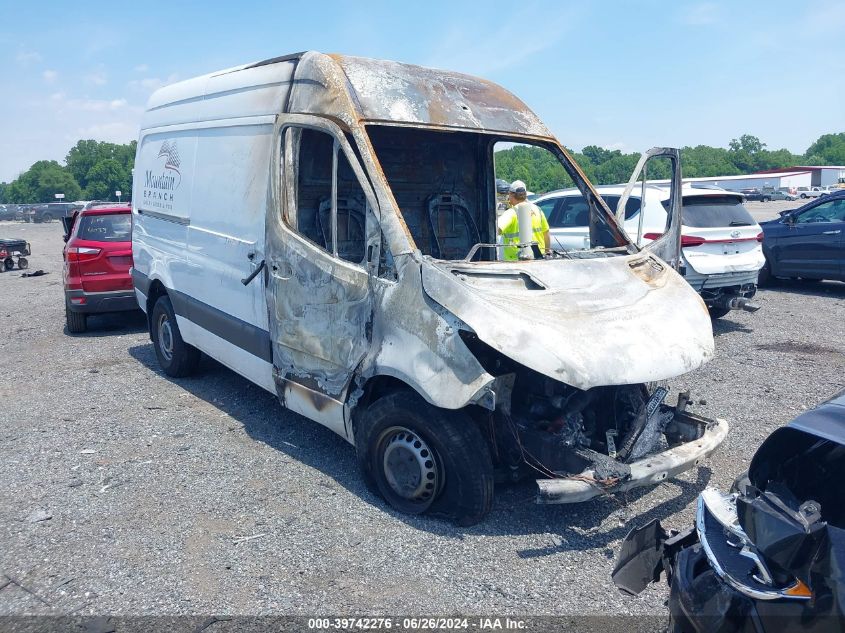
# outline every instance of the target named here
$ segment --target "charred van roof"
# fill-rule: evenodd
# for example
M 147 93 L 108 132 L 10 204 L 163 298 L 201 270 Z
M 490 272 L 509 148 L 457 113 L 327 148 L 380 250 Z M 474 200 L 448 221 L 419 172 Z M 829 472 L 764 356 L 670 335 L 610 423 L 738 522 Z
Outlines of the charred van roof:
M 509 91 L 490 81 L 464 74 L 391 61 L 309 51 L 272 58 L 219 71 L 163 87 L 150 96 L 148 110 L 192 102 L 202 102 L 206 110 L 210 99 L 222 104 L 227 98 L 250 93 L 249 114 L 256 115 L 278 114 L 284 111 L 329 116 L 351 125 L 358 122 L 475 130 L 536 138 L 551 138 L 552 134 L 527 105 Z M 215 107 L 213 118 L 226 118 L 229 109 L 243 117 L 243 103 L 232 99 L 233 108 Z M 154 120 L 141 128 L 183 122 Z M 293 84 L 299 97 L 292 104 L 286 101 Z

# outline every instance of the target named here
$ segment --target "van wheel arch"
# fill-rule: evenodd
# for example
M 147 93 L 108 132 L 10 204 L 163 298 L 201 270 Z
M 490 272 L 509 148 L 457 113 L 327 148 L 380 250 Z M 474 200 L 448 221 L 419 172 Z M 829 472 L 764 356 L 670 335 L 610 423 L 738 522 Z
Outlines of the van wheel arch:
M 493 461 L 486 440 L 465 409 L 455 410 L 441 409 L 430 404 L 418 393 L 411 388 L 392 389 L 399 379 L 380 380 L 377 385 L 390 390 L 376 397 L 366 406 L 360 407 L 355 442 L 360 471 L 369 490 L 385 499 L 394 509 L 410 514 L 427 513 L 451 519 L 459 525 L 472 525 L 482 520 L 492 508 L 494 481 Z M 409 445 L 395 450 L 400 470 L 403 463 L 411 461 L 407 456 L 416 447 L 430 472 L 406 473 L 405 481 L 393 477 L 390 450 L 403 443 Z M 420 497 L 404 495 L 399 489 L 406 488 L 407 481 L 419 487 L 426 483 L 425 475 L 431 479 L 432 490 L 420 492 Z
M 155 280 L 151 283 L 146 302 L 146 315 L 149 335 L 151 340 L 153 340 L 152 315 L 153 309 L 158 299 L 162 296 L 167 296 L 168 294 L 165 285 L 159 280 Z

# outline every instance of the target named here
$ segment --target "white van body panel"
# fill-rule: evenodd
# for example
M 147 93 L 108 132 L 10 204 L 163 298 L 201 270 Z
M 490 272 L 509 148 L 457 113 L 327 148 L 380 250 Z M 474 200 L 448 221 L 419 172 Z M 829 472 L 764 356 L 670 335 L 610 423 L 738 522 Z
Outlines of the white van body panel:
M 184 340 L 253 382 L 275 394 L 264 280 L 260 274 L 247 286 L 241 283 L 263 259 L 265 222 L 276 116 L 284 109 L 290 89 L 293 63 L 277 63 L 250 68 L 242 66 L 171 85 L 153 93 L 142 121 L 133 182 L 133 207 L 135 268 L 152 281 L 160 281 L 171 294 L 171 303 L 181 303 L 176 319 Z M 231 337 L 240 337 L 240 346 L 227 339 L 224 329 L 234 330 Z M 147 296 L 138 289 L 139 304 L 146 310 Z
M 272 364 L 262 360 L 250 353 L 198 325 L 189 319 L 177 315 L 176 319 L 181 333 L 184 339 L 194 341 L 194 345 L 210 356 L 214 358 L 230 369 L 271 393 L 276 394 L 275 385 L 272 376 Z

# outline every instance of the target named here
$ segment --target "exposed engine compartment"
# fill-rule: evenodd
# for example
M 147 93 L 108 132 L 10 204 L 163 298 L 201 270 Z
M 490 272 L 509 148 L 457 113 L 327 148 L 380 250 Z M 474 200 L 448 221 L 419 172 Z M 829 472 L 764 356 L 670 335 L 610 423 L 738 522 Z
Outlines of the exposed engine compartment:
M 631 476 L 629 463 L 661 448 L 697 439 L 703 432 L 703 426 L 676 420 L 676 412 L 685 408 L 687 394 L 681 394 L 679 407 L 670 407 L 662 403 L 668 393 L 664 387 L 657 387 L 650 393 L 646 384 L 603 386 L 582 390 L 541 374 L 515 362 L 487 345 L 470 332 L 461 331 L 461 337 L 486 370 L 508 386 L 508 394 L 499 394 L 498 407 L 492 412 L 483 412 L 490 429 L 494 460 L 508 479 L 516 480 L 529 474 L 552 478 L 575 476 L 588 470 L 597 484 L 610 486 Z

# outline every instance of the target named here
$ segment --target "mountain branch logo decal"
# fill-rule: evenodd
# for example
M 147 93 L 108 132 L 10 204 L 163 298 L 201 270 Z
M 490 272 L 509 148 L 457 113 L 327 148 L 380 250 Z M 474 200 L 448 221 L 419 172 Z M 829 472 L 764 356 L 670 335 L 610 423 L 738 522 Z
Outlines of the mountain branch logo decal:
M 164 168 L 167 170 L 171 170 L 179 173 L 180 160 L 176 141 L 171 142 L 167 141 L 164 141 L 158 154 L 158 158 L 165 157 Z
M 164 140 L 160 147 L 153 167 L 144 171 L 143 199 L 145 208 L 172 211 L 176 192 L 180 187 L 182 179 L 182 174 L 180 170 L 181 162 L 176 140 Z

